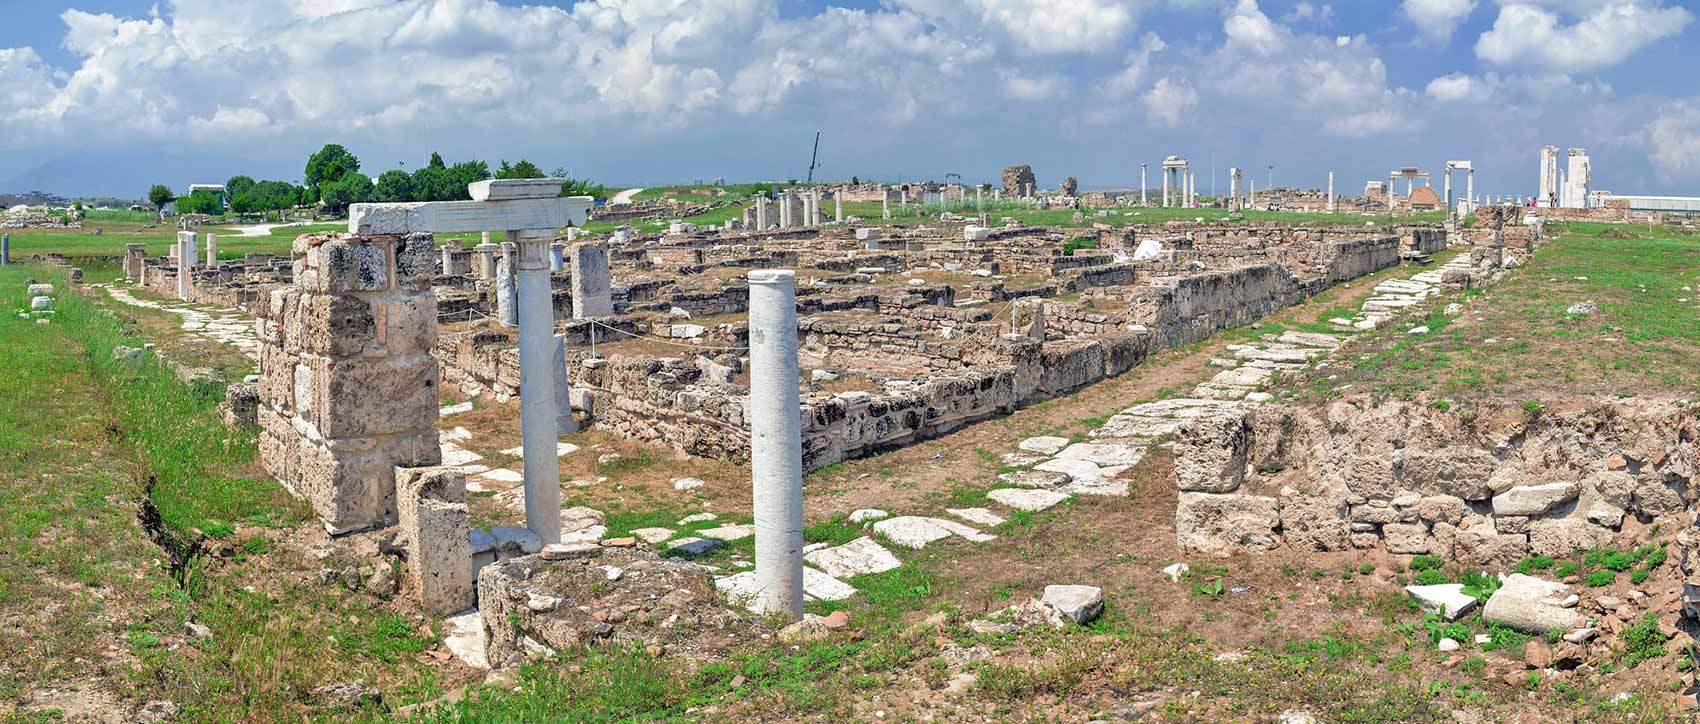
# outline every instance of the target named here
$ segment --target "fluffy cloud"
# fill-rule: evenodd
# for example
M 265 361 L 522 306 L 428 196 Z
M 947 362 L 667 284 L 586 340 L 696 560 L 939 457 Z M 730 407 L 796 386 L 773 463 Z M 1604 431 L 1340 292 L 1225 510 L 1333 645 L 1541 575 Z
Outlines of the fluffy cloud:
M 1199 93 L 1184 82 L 1165 77 L 1156 82 L 1141 100 L 1153 122 L 1172 128 L 1178 126 L 1188 110 L 1197 105 Z
M 1229 40 L 1229 45 L 1266 57 L 1276 54 L 1285 47 L 1288 33 L 1270 20 L 1260 9 L 1256 0 L 1239 0 L 1225 18 L 1223 30 Z
M 1425 91 L 1428 96 L 1443 102 L 1478 102 L 1488 99 L 1489 89 L 1486 83 L 1470 74 L 1454 73 L 1434 79 L 1427 86 Z
M 1700 177 L 1700 101 L 1679 101 L 1670 103 L 1659 109 L 1658 116 L 1643 129 L 1642 142 L 1651 163 L 1661 179 L 1669 182 Z
M 1459 26 L 1474 10 L 1477 4 L 1476 0 L 1404 0 L 1401 6 L 1402 11 L 1417 28 L 1423 39 L 1431 43 L 1442 45 L 1447 44 Z
M 1693 21 L 1693 14 L 1680 7 L 1666 7 L 1658 0 L 1619 0 L 1603 3 L 1582 3 L 1569 0 L 1555 0 L 1547 2 L 1510 2 L 1503 6 L 1492 28 L 1478 39 L 1474 51 L 1483 61 L 1502 66 L 1522 66 L 1563 73 L 1592 71 L 1617 65 L 1645 46 L 1662 39 L 1678 35 Z M 1575 22 L 1566 24 L 1564 16 L 1577 17 Z

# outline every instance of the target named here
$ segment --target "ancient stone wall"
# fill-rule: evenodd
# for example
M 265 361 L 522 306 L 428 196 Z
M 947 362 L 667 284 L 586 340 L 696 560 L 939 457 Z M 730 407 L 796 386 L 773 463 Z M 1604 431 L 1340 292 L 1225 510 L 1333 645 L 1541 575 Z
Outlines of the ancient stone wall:
M 1128 317 L 1131 322 L 1143 325 L 1156 336 L 1157 344 L 1162 347 L 1180 346 L 1203 339 L 1221 330 L 1250 323 L 1303 299 L 1298 280 L 1287 269 L 1271 264 L 1261 264 L 1223 271 L 1207 272 L 1190 276 L 1156 278 L 1135 293 L 1129 307 Z
M 1648 524 L 1670 514 L 1683 518 L 1699 492 L 1694 488 L 1700 422 L 1669 402 L 1637 401 L 1614 404 L 1581 401 L 1534 415 L 1518 407 L 1488 408 L 1468 417 L 1418 401 L 1373 402 L 1352 397 L 1318 408 L 1274 407 L 1235 411 L 1189 424 L 1177 437 L 1177 540 L 1184 550 L 1222 555 L 1242 550 L 1267 551 L 1283 545 L 1301 551 L 1383 548 L 1394 554 L 1438 554 L 1454 560 L 1505 566 L 1529 555 L 1565 556 L 1604 545 L 1629 517 Z
M 430 285 L 435 266 L 432 235 L 365 237 L 325 234 L 301 236 L 295 243 L 295 285 L 270 289 L 256 306 L 260 354 L 259 448 L 262 465 L 295 493 L 305 498 L 333 534 L 397 523 L 395 468 L 439 464 L 437 363 L 431 354 L 437 335 L 435 301 Z

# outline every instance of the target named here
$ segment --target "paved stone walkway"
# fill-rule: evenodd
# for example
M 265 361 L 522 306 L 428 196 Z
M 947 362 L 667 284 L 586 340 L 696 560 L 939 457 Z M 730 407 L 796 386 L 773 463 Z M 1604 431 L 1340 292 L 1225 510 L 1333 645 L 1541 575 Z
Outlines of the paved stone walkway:
M 170 302 L 159 302 L 135 297 L 129 289 L 110 285 L 93 285 L 106 291 L 113 300 L 128 306 L 158 310 L 177 315 L 182 318 L 181 329 L 203 339 L 236 347 L 252 360 L 258 361 L 259 342 L 255 332 L 253 320 L 244 316 L 240 311 L 174 301 Z

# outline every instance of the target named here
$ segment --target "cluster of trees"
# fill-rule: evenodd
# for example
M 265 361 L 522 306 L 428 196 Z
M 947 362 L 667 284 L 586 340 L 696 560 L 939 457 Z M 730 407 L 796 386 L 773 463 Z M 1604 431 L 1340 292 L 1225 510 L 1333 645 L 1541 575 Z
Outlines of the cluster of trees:
M 326 147 L 308 160 L 306 181 L 320 190 L 319 198 L 328 209 L 338 213 L 349 204 L 365 202 L 411 202 L 469 200 L 468 185 L 491 178 L 504 179 L 568 177 L 564 168 L 548 174 L 534 163 L 523 159 L 514 164 L 502 159 L 494 172 L 485 161 L 471 160 L 448 165 L 439 153 L 433 153 L 426 165 L 410 173 L 400 169 L 383 172 L 373 181 L 358 172 L 360 161 L 341 146 L 332 144 Z M 562 196 L 588 195 L 600 198 L 607 196 L 605 186 L 584 180 L 570 179 L 563 185 Z
M 304 170 L 304 186 L 281 181 L 259 181 L 247 176 L 237 176 L 227 180 L 225 198 L 203 190 L 179 198 L 165 185 L 156 185 L 149 191 L 149 201 L 161 209 L 175 200 L 179 213 L 224 214 L 225 205 L 238 214 L 262 214 L 304 206 L 320 205 L 333 214 L 341 214 L 353 203 L 469 200 L 468 185 L 491 178 L 508 179 L 552 177 L 535 164 L 525 159 L 511 164 L 503 159 L 494 173 L 485 161 L 467 161 L 448 166 L 439 153 L 433 153 L 427 165 L 411 173 L 401 170 L 385 171 L 375 180 L 360 172 L 361 160 L 340 144 L 329 144 L 310 156 Z M 568 179 L 563 185 L 562 196 L 588 195 L 599 198 L 607 197 L 605 186 L 578 179 Z M 567 178 L 565 169 L 557 169 L 552 176 Z

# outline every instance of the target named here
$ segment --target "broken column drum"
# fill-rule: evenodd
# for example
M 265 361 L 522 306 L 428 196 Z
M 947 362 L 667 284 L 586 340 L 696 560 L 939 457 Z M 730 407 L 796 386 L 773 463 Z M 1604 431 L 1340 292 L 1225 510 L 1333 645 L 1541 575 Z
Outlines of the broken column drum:
M 752 490 L 755 522 L 755 605 L 758 610 L 798 619 L 803 615 L 801 419 L 798 371 L 798 332 L 795 302 L 795 272 L 788 270 L 756 270 L 749 274 L 750 294 L 751 391 L 750 396 Z
M 515 277 L 517 248 L 513 242 L 501 244 L 501 254 L 497 263 L 496 286 L 497 317 L 500 325 L 509 328 L 516 327 L 518 323 L 517 294 Z

